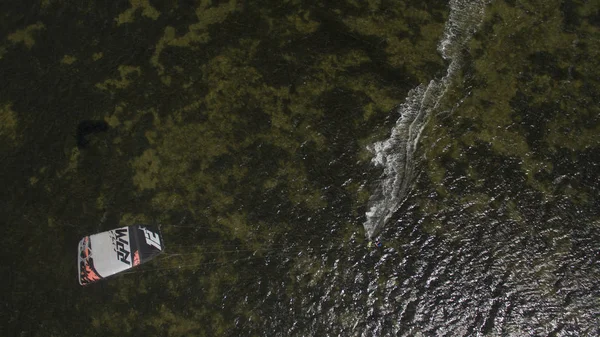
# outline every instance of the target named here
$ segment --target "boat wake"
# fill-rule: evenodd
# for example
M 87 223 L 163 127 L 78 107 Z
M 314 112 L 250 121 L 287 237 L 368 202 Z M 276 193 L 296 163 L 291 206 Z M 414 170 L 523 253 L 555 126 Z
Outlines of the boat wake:
M 416 166 L 418 160 L 415 156 L 421 134 L 430 115 L 435 112 L 449 85 L 461 67 L 462 59 L 461 54 L 482 21 L 485 7 L 491 1 L 487 0 L 450 0 L 450 15 L 445 27 L 443 38 L 438 45 L 438 49 L 444 59 L 450 62 L 445 76 L 439 79 L 433 79 L 426 85 L 422 84 L 411 90 L 405 102 L 398 107 L 396 112 L 401 115 L 392 130 L 389 138 L 383 141 L 372 144 L 367 149 L 373 153 L 372 164 L 384 168 L 376 188 L 369 201 L 369 207 L 364 225 L 366 235 L 370 238 L 376 235 L 399 208 L 409 193 L 418 172 Z

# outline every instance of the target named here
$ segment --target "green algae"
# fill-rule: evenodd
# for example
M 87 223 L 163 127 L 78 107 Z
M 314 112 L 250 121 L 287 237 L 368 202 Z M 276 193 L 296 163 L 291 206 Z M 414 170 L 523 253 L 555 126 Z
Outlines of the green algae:
M 136 173 L 133 177 L 133 182 L 136 187 L 141 190 L 156 188 L 160 172 L 160 160 L 157 156 L 157 152 L 152 149 L 148 149 L 140 156 L 134 159 L 131 164 Z
M 118 25 L 134 22 L 134 14 L 140 9 L 142 16 L 149 18 L 153 20 L 157 20 L 161 13 L 154 7 L 150 3 L 148 0 L 129 0 L 131 7 L 124 12 L 119 15 L 115 20 Z
M 102 193 L 97 197 L 96 202 L 96 208 L 101 209 L 105 209 L 107 205 L 107 203 L 106 196 Z
M 118 127 L 121 123 L 117 115 L 111 115 L 110 117 L 106 117 L 104 118 L 110 127 Z
M 47 27 L 41 22 L 37 22 L 36 24 L 30 25 L 23 29 L 20 29 L 8 35 L 7 39 L 14 44 L 18 44 L 21 43 L 25 45 L 29 50 L 33 47 L 35 43 L 35 35 L 40 31 L 44 30 Z
M 15 144 L 18 140 L 17 129 L 18 131 L 18 117 L 16 112 L 12 108 L 12 104 L 8 103 L 0 107 L 0 137 L 10 141 L 10 143 Z
M 64 55 L 61 61 L 61 64 L 70 65 L 77 61 L 77 59 L 75 56 L 71 55 Z
M 421 50 L 429 50 L 434 51 L 442 33 L 443 25 L 433 17 L 433 13 L 406 6 L 403 2 L 392 9 L 380 10 L 381 4 L 369 3 L 369 15 L 356 17 L 352 16 L 344 18 L 344 22 L 351 30 L 364 35 L 375 36 L 386 45 L 385 49 L 388 62 L 395 67 L 404 67 L 412 69 L 416 72 L 418 81 L 422 83 L 427 82 L 432 78 L 424 68 L 436 63 L 441 66 L 442 62 L 438 54 L 434 52 L 424 54 Z M 415 22 L 418 22 L 419 30 L 414 32 Z
M 199 5 L 195 10 L 196 17 L 198 22 L 188 25 L 188 32 L 181 36 L 177 36 L 174 27 L 168 26 L 164 29 L 164 34 L 155 46 L 155 51 L 151 59 L 151 63 L 157 68 L 159 75 L 163 74 L 165 70 L 163 65 L 160 62 L 160 56 L 163 50 L 168 46 L 177 47 L 188 47 L 206 43 L 210 41 L 210 35 L 208 31 L 209 26 L 222 22 L 230 15 L 237 10 L 237 0 L 230 0 L 226 3 L 211 7 L 211 1 L 207 0 L 202 0 Z
M 421 225 L 422 230 L 427 233 L 431 235 L 439 235 L 444 232 L 445 229 L 443 224 L 441 220 L 435 219 L 426 219 Z
M 93 61 L 97 61 L 101 59 L 104 56 L 102 52 L 97 52 L 92 54 L 92 59 Z
M 30 185 L 33 186 L 34 186 L 39 180 L 40 179 L 34 176 L 32 177 L 30 177 L 29 180 Z
M 69 159 L 68 163 L 67 163 L 66 167 L 57 173 L 58 178 L 62 178 L 63 176 L 68 175 L 67 176 L 77 172 L 79 165 L 81 156 L 81 152 L 80 151 L 77 147 L 74 147 L 70 149 L 69 150 L 65 149 L 65 155 L 68 155 Z
M 121 216 L 120 223 L 127 224 L 139 224 L 148 223 L 149 219 L 147 215 L 139 213 L 139 214 L 130 213 L 126 213 Z
M 598 146 L 600 142 L 599 136 L 600 132 L 600 122 L 595 127 L 579 126 L 583 124 L 588 120 L 588 116 L 600 115 L 600 110 L 597 106 L 593 105 L 588 107 L 583 111 L 579 110 L 575 120 L 569 115 L 562 115 L 558 116 L 548 124 L 549 133 L 545 137 L 548 144 L 554 150 L 562 148 L 566 148 L 572 151 L 579 151 Z
M 294 27 L 297 32 L 307 34 L 315 32 L 318 28 L 320 24 L 319 22 L 315 21 L 310 18 L 310 11 L 303 11 L 305 12 L 300 12 L 295 15 L 290 15 L 286 17 L 289 22 L 293 24 Z
M 99 89 L 104 90 L 108 90 L 111 88 L 120 89 L 124 89 L 128 87 L 132 82 L 135 77 L 131 75 L 137 74 L 138 77 L 141 76 L 141 68 L 137 66 L 121 65 L 118 66 L 119 78 L 117 79 L 107 79 L 101 83 L 97 83 L 96 86 Z

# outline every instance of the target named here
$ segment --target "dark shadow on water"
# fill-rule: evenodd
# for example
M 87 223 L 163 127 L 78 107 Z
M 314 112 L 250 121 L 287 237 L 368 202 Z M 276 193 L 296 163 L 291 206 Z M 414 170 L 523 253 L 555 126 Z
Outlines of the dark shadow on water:
M 76 135 L 77 143 L 78 148 L 82 149 L 88 147 L 90 140 L 89 142 L 88 136 L 97 133 L 104 132 L 108 131 L 109 127 L 108 123 L 104 121 L 100 120 L 84 120 L 79 123 L 77 127 Z

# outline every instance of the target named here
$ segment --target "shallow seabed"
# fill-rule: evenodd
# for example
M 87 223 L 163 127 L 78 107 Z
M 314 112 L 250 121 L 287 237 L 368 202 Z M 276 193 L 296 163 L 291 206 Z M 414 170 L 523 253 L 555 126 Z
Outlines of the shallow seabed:
M 597 1 L 559 0 L 490 0 L 468 42 L 456 49 L 461 61 L 428 114 L 414 149 L 409 186 L 385 223 L 377 229 L 383 248 L 368 248 L 363 224 L 386 172 L 371 163 L 371 145 L 388 140 L 411 90 L 447 77 L 450 62 L 439 49 L 452 9 L 447 1 L 339 1 L 326 5 L 304 1 L 143 1 L 111 3 L 88 1 L 8 1 L 0 3 L 0 133 L 2 201 L 0 336 L 504 336 L 600 336 L 600 184 L 597 173 L 600 166 L 600 5 Z M 84 288 L 76 284 L 76 245 L 81 236 L 136 222 L 161 224 L 167 253 L 134 271 Z M 109 130 L 91 133 L 78 145 L 76 133 L 81 121 L 105 122 Z

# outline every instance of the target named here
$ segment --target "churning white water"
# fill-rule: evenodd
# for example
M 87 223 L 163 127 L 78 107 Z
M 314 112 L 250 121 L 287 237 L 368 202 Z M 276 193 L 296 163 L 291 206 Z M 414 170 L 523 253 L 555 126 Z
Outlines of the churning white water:
M 427 85 L 422 84 L 411 90 L 405 102 L 398 107 L 397 111 L 400 115 L 388 139 L 373 144 L 367 148 L 375 155 L 372 159 L 373 164 L 384 169 L 374 193 L 371 197 L 364 227 L 367 237 L 373 237 L 399 208 L 408 194 L 418 172 L 417 167 L 418 160 L 415 156 L 421 134 L 430 115 L 435 112 L 449 85 L 462 65 L 462 59 L 461 54 L 482 21 L 485 7 L 489 0 L 450 0 L 450 16 L 446 24 L 443 38 L 437 47 L 444 59 L 450 62 L 445 76 L 439 79 L 433 79 Z

